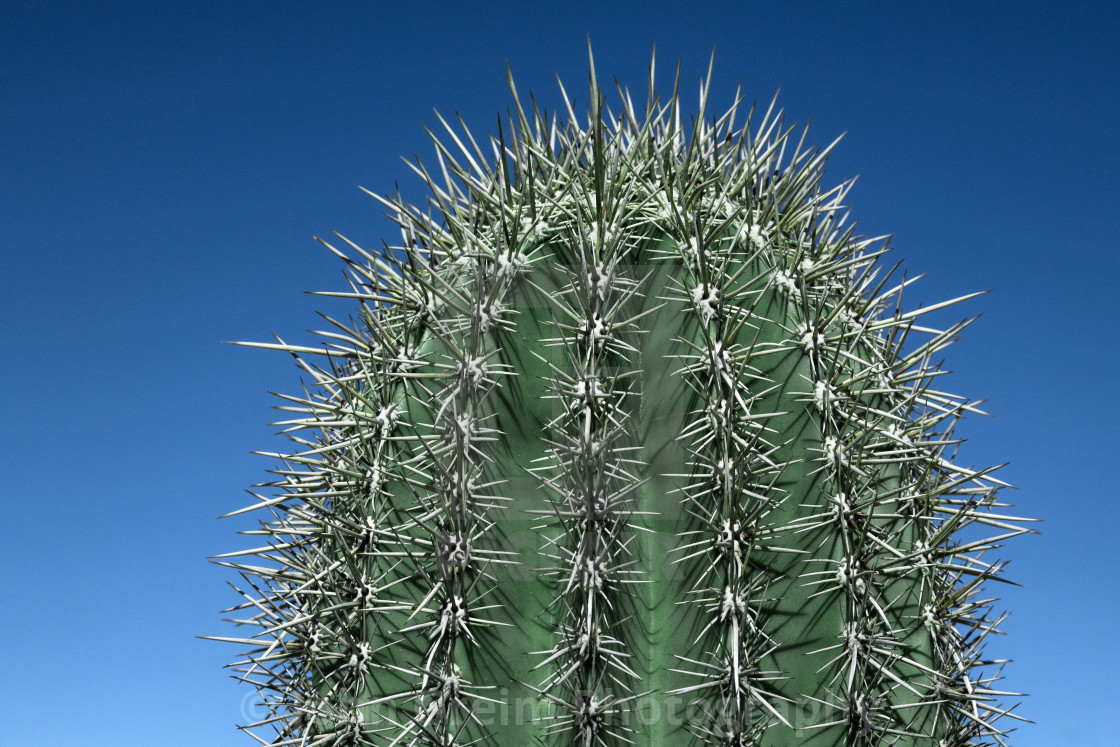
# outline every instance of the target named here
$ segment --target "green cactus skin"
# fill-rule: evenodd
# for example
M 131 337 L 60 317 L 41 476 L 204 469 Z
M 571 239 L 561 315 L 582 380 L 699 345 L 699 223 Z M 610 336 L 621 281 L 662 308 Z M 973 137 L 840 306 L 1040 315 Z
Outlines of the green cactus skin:
M 1000 667 L 983 649 L 999 623 L 981 589 L 1003 565 L 980 557 L 1026 529 L 997 508 L 998 479 L 951 463 L 954 424 L 975 404 L 935 389 L 935 357 L 968 322 L 940 331 L 920 326 L 922 315 L 963 299 L 905 313 L 900 282 L 878 264 L 887 242 L 855 236 L 842 203 L 850 186 L 820 187 L 827 150 L 806 150 L 773 110 L 707 116 L 707 81 L 691 128 L 683 125 L 677 91 L 663 104 L 651 84 L 644 111 L 622 90 L 619 116 L 606 111 L 592 65 L 588 123 L 581 127 L 566 92 L 567 122 L 524 107 L 510 78 L 515 113 L 484 151 L 469 134 L 446 126 L 450 147 L 437 140 L 438 168 L 414 167 L 432 191 L 429 211 L 381 196 L 402 229 L 403 245 L 375 253 L 346 241 L 350 291 L 361 312 L 356 324 L 333 322 L 322 348 L 259 345 L 291 352 L 313 383 L 308 394 L 283 398 L 296 448 L 258 501 L 264 547 L 220 557 L 247 579 L 238 622 L 258 629 L 251 638 L 223 638 L 252 648 L 234 667 L 265 696 L 272 715 L 247 729 L 275 729 L 274 745 L 1005 745 Z M 990 526 L 994 538 L 963 529 Z

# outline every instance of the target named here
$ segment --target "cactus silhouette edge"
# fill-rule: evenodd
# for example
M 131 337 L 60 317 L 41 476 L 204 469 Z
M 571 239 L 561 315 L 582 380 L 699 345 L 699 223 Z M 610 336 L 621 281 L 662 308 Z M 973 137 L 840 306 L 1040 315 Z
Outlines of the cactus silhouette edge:
M 911 281 L 881 263 L 888 240 L 855 235 L 844 202 L 852 183 L 822 186 L 828 148 L 814 149 L 770 107 L 708 112 L 711 66 L 693 116 L 681 110 L 678 71 L 668 100 L 658 98 L 651 62 L 647 97 L 639 108 L 621 87 L 613 112 L 598 84 L 593 59 L 585 118 L 564 90 L 560 116 L 524 104 L 510 75 L 511 112 L 487 142 L 443 121 L 434 162 L 410 164 L 431 192 L 424 208 L 372 193 L 401 227 L 402 244 L 370 251 L 341 237 L 327 248 L 346 264 L 350 288 L 321 294 L 357 303 L 349 323 L 329 318 L 321 346 L 239 343 L 289 352 L 305 375 L 304 393 L 280 396 L 294 444 L 256 498 L 259 546 L 215 558 L 244 578 L 233 620 L 253 633 L 215 638 L 246 647 L 235 674 L 258 689 L 268 714 L 244 728 L 264 745 L 1005 745 L 1016 716 L 998 684 L 1004 662 L 985 653 L 1002 620 L 987 583 L 1005 580 L 994 552 L 1027 524 L 1005 512 L 994 470 L 955 466 L 955 425 L 978 404 L 941 390 L 937 357 L 972 320 L 933 330 L 923 317 L 979 294 L 907 311 L 901 297 Z

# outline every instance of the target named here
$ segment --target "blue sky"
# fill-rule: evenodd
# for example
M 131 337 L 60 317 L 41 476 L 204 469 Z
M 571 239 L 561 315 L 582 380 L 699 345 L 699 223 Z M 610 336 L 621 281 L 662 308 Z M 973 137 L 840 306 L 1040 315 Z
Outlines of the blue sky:
M 665 80 L 680 58 L 688 103 L 715 49 L 715 101 L 728 105 L 739 80 L 747 98 L 768 101 L 777 89 L 789 120 L 811 122 L 811 140 L 823 144 L 847 131 L 828 168 L 835 182 L 861 175 L 849 201 L 864 233 L 889 234 L 909 273 L 929 273 L 908 296 L 912 306 L 991 288 L 961 313 L 983 315 L 947 355 L 951 390 L 988 401 L 994 416 L 964 423 L 964 463 L 1003 463 L 1019 513 L 1043 519 L 1041 536 L 1016 539 L 1003 553 L 1020 588 L 995 588 L 1013 613 L 993 653 L 1013 659 L 1005 685 L 1029 693 L 1015 745 L 1115 745 L 1117 643 L 1117 489 L 1107 476 L 1118 465 L 1120 401 L 1107 384 L 1117 370 L 1118 252 L 1120 61 L 1114 47 L 1120 12 L 1107 4 L 979 3 L 706 3 L 616 2 L 524 3 L 187 3 L 5 3 L 0 11 L 0 374 L 3 378 L 0 489 L 7 535 L 0 565 L 6 583 L 0 629 L 5 648 L 0 690 L 6 713 L 0 745 L 252 745 L 234 729 L 252 696 L 221 670 L 237 649 L 194 637 L 229 633 L 218 612 L 235 601 L 223 572 L 204 557 L 245 546 L 235 533 L 250 521 L 214 518 L 244 504 L 246 487 L 265 478 L 269 461 L 248 452 L 278 448 L 268 390 L 297 392 L 299 374 L 284 355 L 220 345 L 222 339 L 310 341 L 316 308 L 344 315 L 346 308 L 303 292 L 342 287 L 341 267 L 311 237 L 335 230 L 372 247 L 393 229 L 359 187 L 424 196 L 399 157 L 433 152 L 422 127 L 458 111 L 477 134 L 489 133 L 508 103 L 504 66 L 549 109 L 560 103 L 555 74 L 581 97 L 587 78 L 586 36 L 592 36 L 599 73 L 643 91 L 653 45 Z

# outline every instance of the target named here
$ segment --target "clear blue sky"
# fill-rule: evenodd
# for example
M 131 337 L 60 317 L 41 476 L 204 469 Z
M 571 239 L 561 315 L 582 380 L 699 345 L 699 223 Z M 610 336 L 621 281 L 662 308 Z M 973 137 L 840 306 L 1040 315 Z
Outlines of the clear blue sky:
M 0 701 L 5 705 L 2 746 L 252 745 L 234 729 L 249 691 L 222 672 L 237 647 L 196 640 L 197 635 L 229 633 L 218 611 L 234 602 L 226 574 L 203 558 L 245 546 L 235 532 L 251 522 L 214 518 L 244 504 L 244 488 L 263 479 L 269 462 L 248 452 L 278 448 L 268 390 L 298 392 L 299 374 L 284 355 L 220 345 L 220 340 L 309 339 L 316 308 L 344 315 L 347 308 L 302 293 L 342 287 L 340 267 L 311 237 L 336 230 L 373 247 L 392 229 L 359 187 L 423 196 L 398 156 L 431 155 L 423 126 L 457 110 L 479 135 L 490 131 L 509 101 L 504 78 L 507 59 L 520 85 L 550 109 L 559 102 L 555 73 L 583 97 L 587 33 L 592 35 L 601 80 L 614 76 L 641 91 L 654 43 L 663 72 L 681 58 L 688 102 L 715 49 L 715 101 L 727 105 L 740 79 L 747 97 L 768 100 L 778 88 L 789 119 L 812 123 L 812 140 L 822 144 L 847 131 L 828 171 L 836 181 L 861 175 L 850 201 L 865 233 L 890 233 L 911 274 L 929 272 L 909 297 L 913 305 L 992 288 L 961 313 L 984 315 L 947 356 L 952 392 L 988 398 L 994 416 L 965 422 L 963 463 L 1011 463 L 1003 473 L 1020 513 L 1044 519 L 1041 535 L 1011 542 L 1009 575 L 1024 586 L 994 589 L 1013 613 L 991 654 L 1011 658 L 1006 685 L 1030 693 L 1015 745 L 1116 745 L 1118 644 L 1118 397 L 1108 383 L 1117 372 L 1120 61 L 1115 48 L 1120 16 L 1113 3 L 814 3 L 759 3 L 573 2 L 563 3 L 5 2 L 0 12 L 0 328 L 3 387 L 0 488 L 3 521 Z

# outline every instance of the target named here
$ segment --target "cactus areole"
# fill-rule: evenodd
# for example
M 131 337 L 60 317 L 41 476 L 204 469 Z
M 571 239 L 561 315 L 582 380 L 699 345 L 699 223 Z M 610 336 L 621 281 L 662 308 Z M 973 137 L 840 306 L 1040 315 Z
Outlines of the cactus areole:
M 348 265 L 350 288 L 333 294 L 357 304 L 355 322 L 332 322 L 321 347 L 260 344 L 293 353 L 309 380 L 306 394 L 282 397 L 296 444 L 258 500 L 264 546 L 220 557 L 247 579 L 236 620 L 256 632 L 231 639 L 251 649 L 233 666 L 259 689 L 268 714 L 245 728 L 274 745 L 725 745 L 1004 745 L 1011 715 L 984 643 L 1000 621 L 983 589 L 1002 569 L 988 554 L 1024 526 L 1001 512 L 992 472 L 953 465 L 954 425 L 975 403 L 939 390 L 935 358 L 968 322 L 940 331 L 923 326 L 923 314 L 957 301 L 908 312 L 900 301 L 905 282 L 880 265 L 887 241 L 855 235 L 843 204 L 850 185 L 822 186 L 826 150 L 811 150 L 771 108 L 710 115 L 705 81 L 696 115 L 681 113 L 676 84 L 667 102 L 654 93 L 652 64 L 644 109 L 624 89 L 612 114 L 591 69 L 588 113 L 581 120 L 565 92 L 566 118 L 528 107 L 511 80 L 512 114 L 488 141 L 446 124 L 432 161 L 413 166 L 432 193 L 424 209 L 381 196 L 402 230 L 403 244 L 373 252 L 343 239 L 328 248 Z

